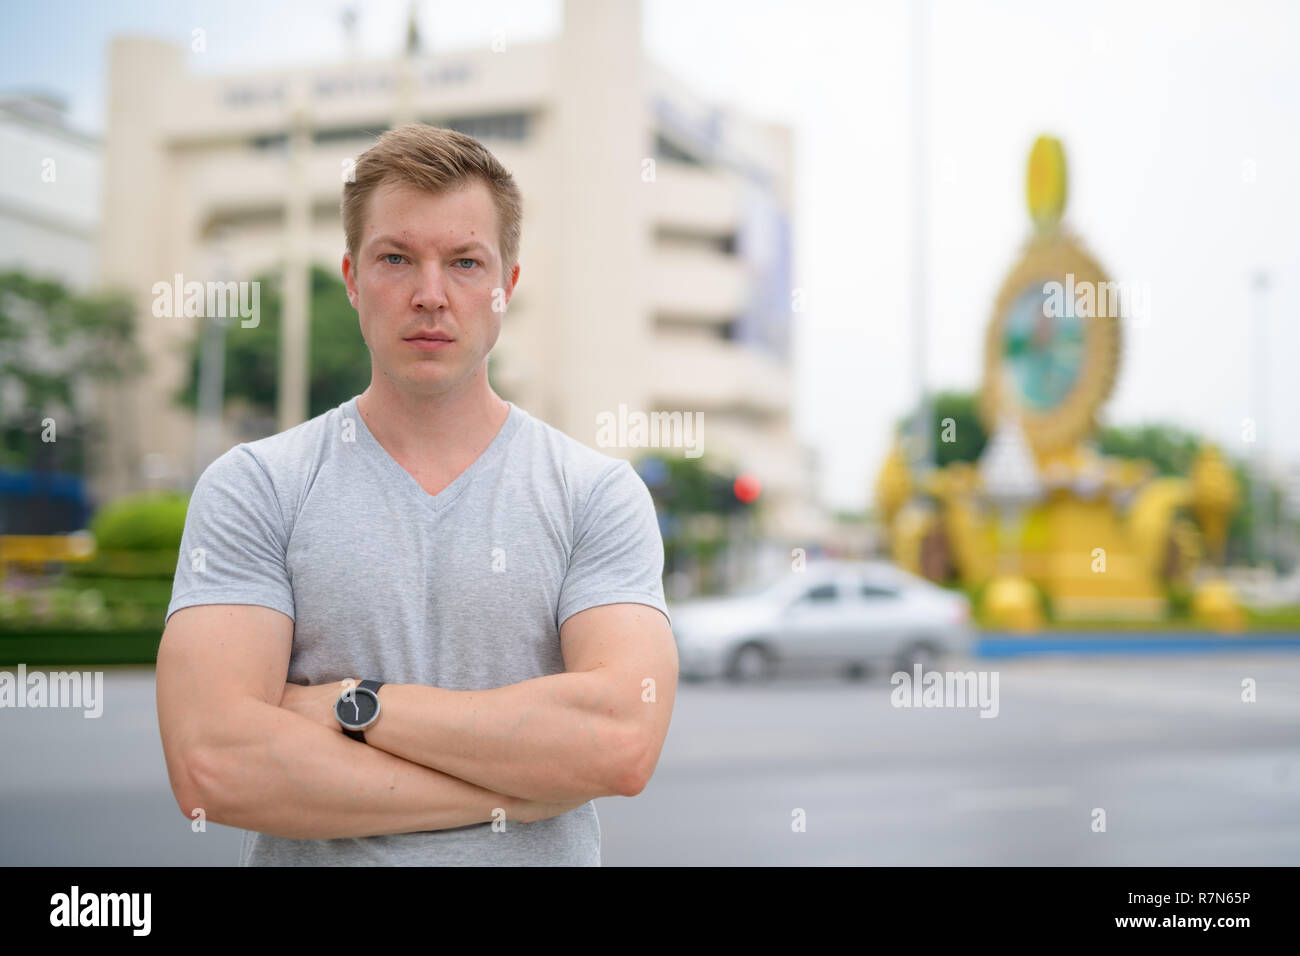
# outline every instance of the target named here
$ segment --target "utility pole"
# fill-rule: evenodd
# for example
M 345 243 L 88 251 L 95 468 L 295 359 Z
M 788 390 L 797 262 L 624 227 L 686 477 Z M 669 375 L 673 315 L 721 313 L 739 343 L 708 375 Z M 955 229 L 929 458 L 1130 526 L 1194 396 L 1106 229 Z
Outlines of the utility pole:
M 196 479 L 220 453 L 221 431 L 224 400 L 224 357 L 227 317 L 207 316 L 201 319 L 201 336 L 194 474 Z M 230 264 L 227 229 L 222 228 L 213 239 L 213 276 L 220 284 L 235 280 Z M 238 294 L 234 299 L 237 314 Z
M 311 117 L 306 103 L 307 91 L 298 87 L 299 98 L 292 109 L 288 148 L 285 221 L 285 261 L 280 338 L 279 387 L 277 391 L 278 430 L 283 431 L 306 421 L 308 413 L 309 379 L 308 375 L 310 290 L 309 285 L 308 247 L 311 224 L 311 201 L 308 156 L 312 146 Z
M 1267 298 L 1270 283 L 1267 272 L 1260 270 L 1253 277 L 1255 316 L 1255 327 L 1252 376 L 1255 429 L 1255 448 L 1252 486 L 1252 545 L 1256 566 L 1273 557 L 1273 519 L 1268 467 L 1267 442 L 1270 436 L 1268 421 L 1270 393 L 1268 383 L 1269 341 Z
M 393 128 L 417 122 L 418 118 L 416 107 L 417 63 L 421 55 L 421 39 L 418 26 L 417 7 L 415 0 L 410 1 L 404 49 L 397 66 L 396 100 L 392 122 Z
M 929 160 L 928 147 L 928 67 L 927 56 L 930 7 L 928 0 L 915 0 L 912 4 L 912 77 L 911 90 L 913 126 L 912 245 L 912 276 L 911 305 L 913 332 L 913 372 L 918 394 L 918 405 L 912 433 L 911 460 L 918 482 L 933 466 L 934 423 L 926 374 L 927 324 L 928 197 Z
M 343 8 L 340 14 L 340 20 L 345 42 L 346 52 L 349 60 L 355 63 L 360 57 L 360 46 L 358 28 L 358 12 L 356 6 L 348 6 Z

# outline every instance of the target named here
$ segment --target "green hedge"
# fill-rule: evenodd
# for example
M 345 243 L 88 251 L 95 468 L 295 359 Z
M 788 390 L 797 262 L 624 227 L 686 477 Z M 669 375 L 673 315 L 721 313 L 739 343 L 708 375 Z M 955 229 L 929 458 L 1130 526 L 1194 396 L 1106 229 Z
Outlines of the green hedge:
M 121 629 L 99 632 L 59 630 L 33 631 L 22 633 L 0 633 L 0 666 L 11 667 L 21 663 L 29 668 L 59 665 L 155 664 L 162 630 L 160 626 L 152 628 Z
M 148 551 L 116 550 L 98 550 L 94 558 L 87 562 L 66 564 L 66 571 L 69 577 L 78 580 L 80 586 L 86 586 L 83 579 L 100 579 L 116 581 L 126 579 L 161 579 L 170 582 L 176 570 L 179 552 L 179 545 L 173 548 Z
M 128 496 L 104 506 L 95 515 L 90 527 L 98 548 L 92 561 L 66 563 L 61 581 L 38 592 L 11 591 L 0 593 L 0 664 L 154 664 L 172 589 L 189 498 L 173 491 Z
M 91 529 L 99 549 L 108 552 L 172 552 L 173 558 L 179 550 L 189 498 L 176 492 L 156 492 L 123 497 L 104 506 L 97 511 L 91 523 Z

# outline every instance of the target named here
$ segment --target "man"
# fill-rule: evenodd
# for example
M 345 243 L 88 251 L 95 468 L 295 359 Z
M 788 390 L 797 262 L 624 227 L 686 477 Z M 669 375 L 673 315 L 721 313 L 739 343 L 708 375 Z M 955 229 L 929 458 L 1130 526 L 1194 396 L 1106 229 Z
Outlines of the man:
M 650 494 L 629 463 L 594 451 L 498 397 L 487 384 L 486 361 L 519 276 L 520 194 L 511 176 L 479 142 L 450 130 L 413 124 L 386 133 L 359 159 L 341 205 L 347 246 L 341 268 L 372 362 L 372 382 L 362 394 L 293 429 L 229 450 L 204 471 L 191 498 L 157 669 L 158 718 L 171 785 L 183 813 L 246 829 L 241 864 L 483 864 L 600 865 L 600 835 L 593 797 L 639 794 L 656 766 L 676 697 L 677 659 L 661 585 L 663 551 Z

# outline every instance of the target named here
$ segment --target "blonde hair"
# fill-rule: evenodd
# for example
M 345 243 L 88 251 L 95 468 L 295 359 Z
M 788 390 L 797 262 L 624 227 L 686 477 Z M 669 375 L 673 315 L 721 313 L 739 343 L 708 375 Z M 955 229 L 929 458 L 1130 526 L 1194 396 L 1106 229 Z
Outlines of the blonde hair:
M 386 131 L 357 159 L 353 180 L 344 183 L 341 211 L 347 249 L 355 263 L 365 223 L 366 208 L 371 195 L 380 184 L 402 183 L 437 194 L 466 186 L 475 180 L 483 182 L 490 192 L 497 215 L 503 283 L 518 260 L 522 218 L 522 195 L 511 174 L 478 140 L 454 130 L 422 124 L 409 124 Z

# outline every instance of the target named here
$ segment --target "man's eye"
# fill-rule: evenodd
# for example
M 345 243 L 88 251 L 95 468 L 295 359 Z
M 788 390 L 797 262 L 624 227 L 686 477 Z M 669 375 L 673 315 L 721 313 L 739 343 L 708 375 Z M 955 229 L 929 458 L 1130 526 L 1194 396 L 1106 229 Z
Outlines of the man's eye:
M 469 263 L 469 266 L 465 268 L 472 268 L 477 265 L 477 261 L 469 258 L 464 258 L 457 260 L 458 264 Z
M 391 253 L 384 256 L 385 260 L 395 265 L 399 264 L 405 257 L 399 254 Z M 399 260 L 398 262 L 390 262 L 394 259 Z

